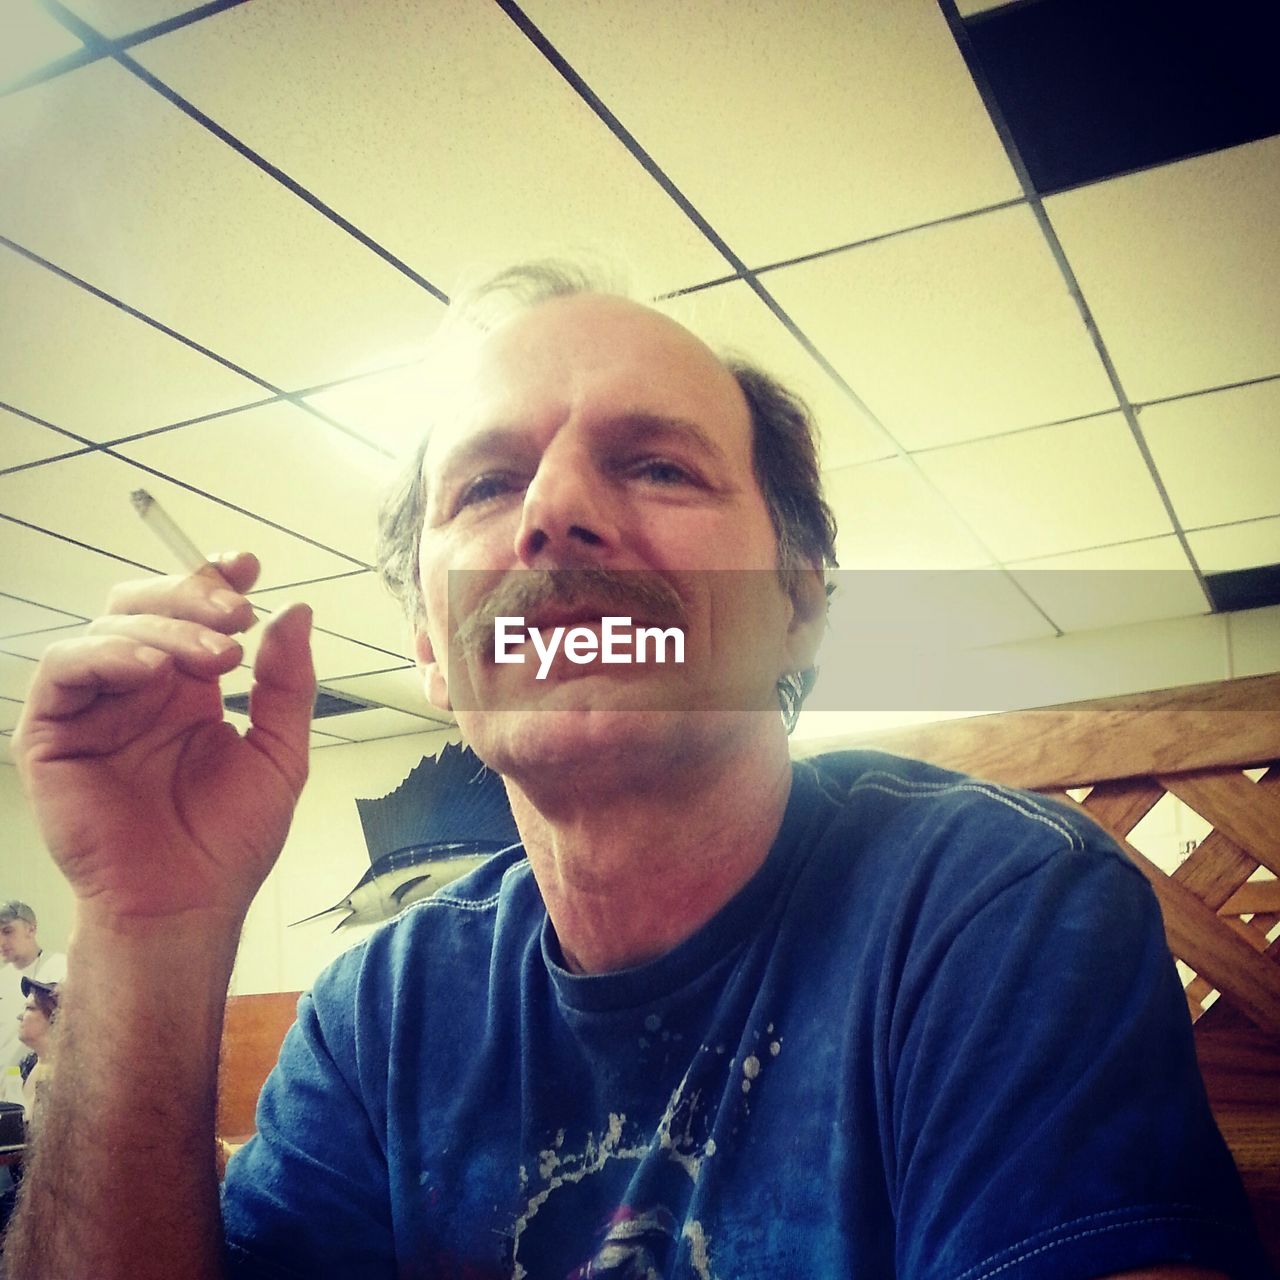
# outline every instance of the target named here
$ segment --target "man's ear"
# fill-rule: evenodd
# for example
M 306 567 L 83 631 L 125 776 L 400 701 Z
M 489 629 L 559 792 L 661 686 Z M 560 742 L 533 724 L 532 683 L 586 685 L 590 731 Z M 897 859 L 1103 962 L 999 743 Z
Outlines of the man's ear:
M 433 644 L 424 629 L 416 629 L 414 635 L 414 643 L 416 663 L 427 699 L 433 706 L 442 711 L 451 712 L 452 706 L 449 695 L 446 674 L 436 657 Z
M 817 653 L 827 627 L 828 601 L 825 571 L 818 565 L 811 563 L 797 568 L 784 570 L 786 590 L 792 606 L 792 615 L 786 642 L 787 671 L 804 672 L 815 665 Z

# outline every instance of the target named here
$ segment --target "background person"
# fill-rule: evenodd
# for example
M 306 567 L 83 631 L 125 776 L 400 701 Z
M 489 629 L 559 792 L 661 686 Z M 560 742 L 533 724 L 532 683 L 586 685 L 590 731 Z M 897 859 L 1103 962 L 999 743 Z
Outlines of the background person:
M 0 903 L 0 968 L 0 1075 L 5 1080 L 4 1099 L 18 1102 L 18 1097 L 12 1095 L 12 1074 L 8 1069 L 18 1064 L 27 1053 L 18 1038 L 17 1022 L 26 1001 L 21 989 L 23 977 L 58 983 L 66 976 L 66 958 L 63 954 L 42 949 L 37 934 L 37 916 L 26 902 L 10 900 Z
M 59 983 L 36 980 L 23 976 L 22 990 L 27 1002 L 19 1021 L 19 1038 L 29 1051 L 20 1065 L 24 1106 L 29 1137 L 34 1134 L 38 1124 L 38 1114 L 52 1077 L 54 1064 L 54 1026 L 59 1004 Z

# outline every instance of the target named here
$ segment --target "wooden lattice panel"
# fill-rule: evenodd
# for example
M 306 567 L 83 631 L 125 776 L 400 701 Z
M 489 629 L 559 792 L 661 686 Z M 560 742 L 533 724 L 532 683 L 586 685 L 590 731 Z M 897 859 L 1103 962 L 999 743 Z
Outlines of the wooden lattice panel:
M 1280 942 L 1268 939 L 1280 919 L 1280 771 L 1273 766 L 1256 784 L 1237 766 L 1098 783 L 1080 803 L 1055 790 L 1055 794 L 1078 806 L 1113 836 L 1154 887 L 1161 904 L 1170 951 L 1193 972 L 1185 987 L 1193 1021 L 1202 1015 L 1213 992 L 1218 991 L 1260 1028 L 1280 1037 Z M 1136 848 L 1128 837 L 1167 792 L 1179 799 L 1213 827 L 1209 834 L 1171 876 Z

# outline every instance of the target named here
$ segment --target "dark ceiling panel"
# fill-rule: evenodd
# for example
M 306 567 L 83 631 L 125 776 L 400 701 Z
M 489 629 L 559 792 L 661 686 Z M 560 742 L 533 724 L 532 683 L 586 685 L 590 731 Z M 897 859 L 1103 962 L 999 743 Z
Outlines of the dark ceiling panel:
M 1268 565 L 1233 571 L 1205 574 L 1205 583 L 1215 612 L 1223 613 L 1258 608 L 1280 604 L 1280 565 Z
M 1280 4 L 1275 0 L 1223 0 L 1219 3 L 1183 0 L 1029 0 L 968 18 L 966 26 L 978 61 L 1037 189 L 1041 194 L 1280 133 Z

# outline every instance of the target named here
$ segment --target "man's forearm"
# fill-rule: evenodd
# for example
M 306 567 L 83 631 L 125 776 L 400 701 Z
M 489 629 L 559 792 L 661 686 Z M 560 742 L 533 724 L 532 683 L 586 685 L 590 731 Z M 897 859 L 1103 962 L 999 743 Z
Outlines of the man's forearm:
M 58 1019 L 55 1076 L 4 1253 L 9 1275 L 18 1280 L 113 1280 L 117 1277 L 210 1280 L 222 1274 L 214 1144 L 218 1057 L 226 989 L 235 955 L 236 929 L 226 921 L 184 918 L 109 927 L 81 918 L 69 949 L 69 975 Z

